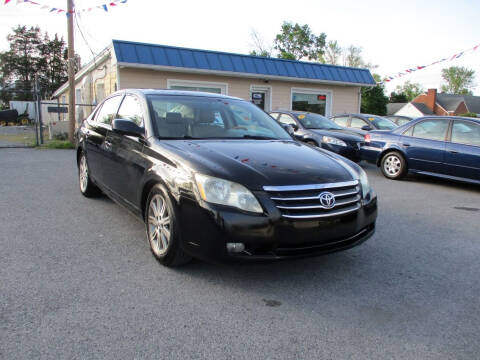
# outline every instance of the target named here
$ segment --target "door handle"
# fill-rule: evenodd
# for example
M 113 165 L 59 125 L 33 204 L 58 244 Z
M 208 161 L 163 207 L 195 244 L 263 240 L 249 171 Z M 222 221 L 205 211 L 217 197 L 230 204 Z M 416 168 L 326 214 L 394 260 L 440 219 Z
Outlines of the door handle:
M 458 154 L 458 151 L 452 150 L 448 150 L 449 153 L 454 154 Z
M 407 147 L 412 146 L 408 143 L 403 143 L 401 144 L 405 147 Z

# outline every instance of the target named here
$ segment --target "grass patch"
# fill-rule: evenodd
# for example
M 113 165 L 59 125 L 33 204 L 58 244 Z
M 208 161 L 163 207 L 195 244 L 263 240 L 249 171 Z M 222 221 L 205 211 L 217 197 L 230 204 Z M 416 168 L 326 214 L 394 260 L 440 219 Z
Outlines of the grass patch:
M 40 149 L 72 149 L 76 148 L 74 144 L 67 140 L 51 140 L 38 147 Z
M 5 141 L 11 143 L 28 145 L 29 146 L 34 146 L 36 141 L 35 139 L 35 135 L 33 133 L 33 137 L 32 135 L 16 134 L 0 134 L 0 141 Z

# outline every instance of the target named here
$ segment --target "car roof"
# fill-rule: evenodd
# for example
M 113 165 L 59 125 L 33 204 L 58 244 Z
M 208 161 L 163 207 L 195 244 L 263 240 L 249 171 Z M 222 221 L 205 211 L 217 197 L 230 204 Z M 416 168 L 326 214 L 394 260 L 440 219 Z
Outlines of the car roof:
M 480 118 L 467 117 L 455 116 L 423 116 L 425 117 L 420 117 L 414 120 L 436 119 L 444 119 L 461 120 L 474 121 L 472 122 L 480 123 Z
M 242 100 L 241 98 L 235 97 L 214 93 L 202 92 L 181 90 L 159 89 L 147 89 L 130 88 L 126 89 L 123 89 L 116 92 L 111 95 L 126 93 L 125 92 L 138 94 L 139 95 L 169 95 L 184 96 L 203 97 L 218 98 L 225 99 Z

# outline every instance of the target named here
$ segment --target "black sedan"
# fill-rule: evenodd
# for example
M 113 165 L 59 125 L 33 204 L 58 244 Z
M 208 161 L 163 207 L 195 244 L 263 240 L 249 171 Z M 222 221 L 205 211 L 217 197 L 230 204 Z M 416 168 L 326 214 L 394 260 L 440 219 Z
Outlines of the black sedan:
M 357 132 L 362 133 L 367 132 L 373 130 L 394 130 L 397 126 L 395 123 L 383 117 L 377 115 L 367 114 L 343 114 L 332 116 L 330 119 L 338 125 L 345 127 Z
M 360 160 L 359 155 L 360 147 L 364 140 L 363 136 L 340 126 L 322 115 L 307 112 L 291 111 L 277 111 L 269 114 L 276 120 L 283 125 L 291 125 L 294 130 L 294 136 L 299 140 L 314 146 L 318 146 L 324 149 L 335 152 L 356 162 Z
M 346 249 L 360 244 L 374 233 L 377 210 L 376 194 L 369 185 L 365 172 L 354 163 L 335 154 L 297 142 L 273 119 L 253 104 L 240 99 L 214 94 L 161 90 L 124 90 L 115 93 L 102 102 L 76 132 L 77 156 L 81 193 L 88 197 L 104 193 L 136 214 L 145 222 L 146 234 L 153 254 L 165 266 L 174 266 L 187 262 L 191 257 L 219 261 L 228 259 L 247 260 L 276 259 L 325 253 Z

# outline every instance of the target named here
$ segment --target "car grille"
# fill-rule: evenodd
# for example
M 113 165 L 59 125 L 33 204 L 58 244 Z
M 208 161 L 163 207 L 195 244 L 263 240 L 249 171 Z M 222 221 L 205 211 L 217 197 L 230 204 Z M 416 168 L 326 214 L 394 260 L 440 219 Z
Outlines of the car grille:
M 276 206 L 281 212 L 284 218 L 295 219 L 307 219 L 322 218 L 345 215 L 355 212 L 361 208 L 361 197 L 360 186 L 357 180 L 353 181 L 322 184 L 288 186 L 264 186 L 263 188 L 274 202 Z M 325 206 L 320 200 L 320 195 L 328 192 L 334 196 L 334 206 Z

